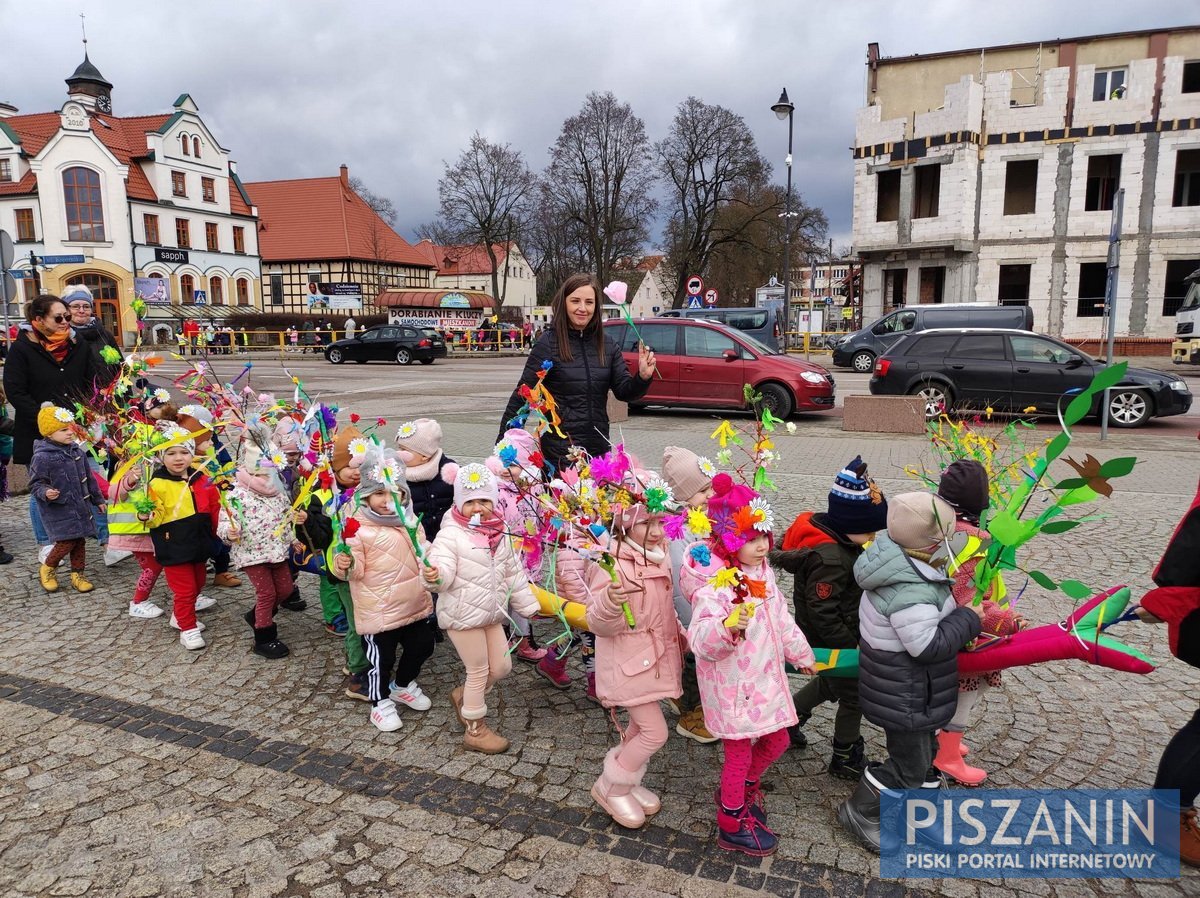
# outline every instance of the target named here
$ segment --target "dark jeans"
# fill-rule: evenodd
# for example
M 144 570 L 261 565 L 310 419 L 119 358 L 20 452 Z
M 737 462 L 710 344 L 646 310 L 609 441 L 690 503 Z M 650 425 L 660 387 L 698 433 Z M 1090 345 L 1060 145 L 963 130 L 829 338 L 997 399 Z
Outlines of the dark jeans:
M 872 775 L 885 787 L 896 789 L 916 789 L 922 787 L 933 758 L 933 732 L 928 730 L 912 731 L 885 730 L 888 757 L 881 765 L 871 768 Z
M 817 706 L 826 702 L 836 702 L 838 706 L 835 717 L 833 737 L 835 741 L 843 745 L 856 741 L 861 733 L 862 714 L 860 709 L 857 678 L 833 677 L 812 677 L 794 696 L 795 705 L 802 725 Z
M 681 713 L 685 713 L 701 707 L 701 702 L 697 678 L 695 656 L 689 652 L 684 655 L 682 674 L 682 694 L 679 700 Z
M 406 626 L 373 634 L 363 634 L 362 639 L 370 667 L 367 671 L 367 682 L 370 699 L 375 705 L 388 696 L 389 678 L 402 687 L 415 680 L 423 664 L 434 652 L 434 635 L 426 620 L 422 619 Z M 398 646 L 403 651 L 397 665 L 396 658 Z
M 1180 793 L 1180 805 L 1185 809 L 1192 807 L 1200 793 L 1200 710 L 1197 710 L 1189 722 L 1180 729 L 1168 743 L 1161 758 L 1153 788 L 1158 789 L 1178 789 Z

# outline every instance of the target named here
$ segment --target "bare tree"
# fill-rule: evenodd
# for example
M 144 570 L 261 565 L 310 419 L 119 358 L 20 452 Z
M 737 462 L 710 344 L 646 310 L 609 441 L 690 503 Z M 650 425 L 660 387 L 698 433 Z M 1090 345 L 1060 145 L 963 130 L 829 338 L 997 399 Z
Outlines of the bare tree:
M 357 177 L 351 177 L 348 182 L 351 189 L 374 211 L 391 227 L 394 227 L 397 214 L 393 201 L 390 199 L 374 193 Z
M 560 210 L 545 184 L 538 182 L 522 244 L 522 250 L 535 275 L 539 305 L 548 305 L 558 286 L 572 274 L 589 269 L 586 238 L 579 224 L 562 216 Z
M 637 255 L 648 238 L 648 226 L 656 205 L 652 192 L 656 180 L 652 150 L 643 121 L 634 114 L 629 103 L 622 103 L 610 92 L 589 94 L 579 112 L 565 121 L 550 154 L 552 158 L 544 176 L 548 198 L 559 215 L 578 228 L 585 246 L 587 267 L 594 271 L 602 283 L 606 282 L 617 258 Z
M 505 298 L 509 266 L 505 265 L 502 284 L 496 246 L 504 246 L 506 256 L 524 229 L 535 189 L 535 180 L 521 153 L 509 145 L 493 144 L 477 132 L 472 137 L 468 147 L 453 165 L 446 163 L 444 173 L 438 184 L 440 203 L 438 221 L 421 229 L 422 237 L 427 236 L 436 243 L 482 244 L 489 260 L 493 296 L 501 306 Z
M 742 118 L 724 107 L 709 104 L 690 96 L 679 105 L 668 136 L 654 147 L 660 170 L 668 189 L 671 207 L 664 236 L 676 308 L 684 302 L 686 281 L 690 275 L 705 271 L 714 252 L 726 244 L 739 241 L 746 231 L 775 213 L 771 205 L 760 202 L 760 188 L 766 184 L 771 167 L 757 149 L 755 139 Z M 742 207 L 723 214 L 731 204 Z

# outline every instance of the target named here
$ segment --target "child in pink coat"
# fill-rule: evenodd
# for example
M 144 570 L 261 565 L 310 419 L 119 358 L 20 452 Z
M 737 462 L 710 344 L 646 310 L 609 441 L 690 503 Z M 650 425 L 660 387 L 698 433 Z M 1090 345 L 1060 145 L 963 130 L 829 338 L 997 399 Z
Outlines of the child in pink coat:
M 619 745 L 606 754 L 602 773 L 591 789 L 592 798 L 622 827 L 638 828 L 662 808 L 658 796 L 641 786 L 650 759 L 668 740 L 667 726 L 659 701 L 678 698 L 682 691 L 681 673 L 684 637 L 675 614 L 672 597 L 671 572 L 661 515 L 651 513 L 640 503 L 621 513 L 614 525 L 618 584 L 597 564 L 588 564 L 588 627 L 595 636 L 595 689 L 604 708 L 625 707 L 630 718 Z M 620 604 L 628 602 L 636 625 L 630 629 Z M 649 474 L 637 478 L 644 483 Z
M 816 658 L 790 612 L 766 558 L 772 542 L 772 511 L 752 489 L 732 483 L 728 475 L 718 474 L 713 483 L 715 494 L 707 512 L 713 528 L 710 539 L 691 548 L 685 569 L 692 589 L 693 613 L 687 636 L 695 658 L 706 727 L 723 742 L 724 764 L 717 797 L 718 847 L 755 856 L 771 855 L 777 848 L 777 836 L 769 829 L 759 780 L 790 744 L 787 728 L 796 724 L 797 717 L 785 669 L 785 661 L 812 675 Z

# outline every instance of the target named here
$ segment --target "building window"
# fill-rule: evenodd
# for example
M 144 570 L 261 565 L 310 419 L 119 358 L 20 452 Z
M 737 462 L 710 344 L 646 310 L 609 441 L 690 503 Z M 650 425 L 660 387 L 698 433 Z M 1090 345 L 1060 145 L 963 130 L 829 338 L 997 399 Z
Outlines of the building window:
M 1200 149 L 1179 150 L 1176 155 L 1175 178 L 1172 205 L 1177 207 L 1184 206 L 1200 206 Z
M 176 219 L 176 231 L 177 247 L 183 249 L 189 249 L 191 245 L 190 242 L 190 227 L 188 219 Z
M 144 214 L 143 219 L 146 245 L 160 245 L 159 224 L 159 219 L 157 215 L 153 214 Z
M 206 244 L 207 250 L 211 252 L 219 252 L 218 225 L 215 223 L 209 222 L 205 224 Z
M 185 274 L 180 277 L 180 282 L 181 302 L 184 304 L 194 304 L 195 298 L 195 286 L 194 279 L 192 275 Z
M 0 182 L 8 182 L 12 181 L 12 173 L 11 160 L 7 158 L 0 158 Z
M 1079 264 L 1079 282 L 1076 314 L 1078 318 L 1089 317 L 1102 317 L 1104 313 L 1104 301 L 1107 278 L 1107 266 L 1105 262 L 1090 262 Z
M 186 180 L 184 172 L 171 171 L 172 190 L 173 196 L 186 198 Z
M 245 254 L 245 229 L 241 226 L 233 226 L 233 247 L 235 253 Z
M 217 276 L 213 276 L 209 278 L 209 293 L 211 301 L 213 305 L 224 305 L 223 288 L 223 281 L 221 277 Z
M 283 275 L 280 273 L 273 273 L 269 275 L 270 293 L 270 301 L 272 305 L 284 305 L 284 292 Z
M 890 170 L 877 173 L 877 199 L 876 222 L 898 221 L 899 216 L 900 186 L 901 174 L 899 170 Z
M 202 191 L 202 199 L 206 202 L 215 202 L 215 186 L 214 179 L 206 177 L 201 177 Z
M 92 170 L 80 167 L 75 167 L 63 171 L 64 201 L 68 227 L 68 241 L 105 241 L 105 234 L 99 174 Z
M 1190 275 L 1200 269 L 1200 259 L 1186 259 L 1167 261 L 1162 312 L 1164 317 L 1174 317 L 1178 312 L 1187 291 L 1188 285 L 1184 280 Z
M 1107 211 L 1112 210 L 1115 196 L 1120 183 L 1121 154 L 1113 155 L 1097 155 L 1089 157 L 1085 197 L 1085 211 Z
M 33 212 L 31 208 L 14 209 L 16 227 L 17 241 L 32 241 L 36 240 Z
M 942 304 L 944 296 L 945 266 L 933 266 L 920 268 L 919 297 L 917 301 L 921 304 Z
M 884 270 L 884 294 L 885 304 L 891 307 L 901 307 L 905 305 L 906 299 L 906 287 L 907 269 Z
M 1196 93 L 1200 92 L 1200 60 L 1184 61 L 1181 88 L 1181 93 Z
M 189 148 L 190 148 L 189 137 L 185 133 L 180 136 L 182 154 L 186 156 L 190 155 Z
M 243 278 L 239 278 L 236 282 L 237 305 L 242 306 L 246 306 L 250 305 L 249 294 L 249 284 L 247 279 Z
M 1093 101 L 1098 102 L 1106 100 L 1124 98 L 1126 91 L 1126 70 L 1122 68 L 1103 70 L 1097 70 L 1094 75 L 1093 90 Z
M 1038 160 L 1014 160 L 1007 161 L 1003 215 L 1033 214 L 1036 209 L 1036 193 L 1038 164 Z
M 201 146 L 199 137 L 192 137 L 193 155 L 194 157 L 199 158 L 201 154 L 200 147 Z
M 1032 264 L 1000 264 L 999 272 L 998 300 L 1001 305 L 1028 305 Z
M 941 165 L 923 165 L 915 168 L 914 179 L 913 218 L 924 218 L 937 217 L 939 213 L 940 177 Z

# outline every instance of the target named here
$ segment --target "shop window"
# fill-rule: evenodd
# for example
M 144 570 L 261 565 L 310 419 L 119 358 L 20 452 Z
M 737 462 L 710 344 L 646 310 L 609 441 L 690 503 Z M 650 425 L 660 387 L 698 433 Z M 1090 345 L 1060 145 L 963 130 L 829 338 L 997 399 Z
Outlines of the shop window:
M 1085 197 L 1085 211 L 1107 211 L 1112 210 L 1116 193 L 1120 184 L 1121 154 L 1112 155 L 1096 155 L 1089 157 Z
M 1076 316 L 1080 318 L 1089 317 L 1103 317 L 1107 275 L 1107 266 L 1105 262 L 1090 262 L 1079 264 L 1079 283 Z
M 877 173 L 877 209 L 876 220 L 880 222 L 897 221 L 899 217 L 901 174 L 899 170 L 890 170 Z
M 1200 149 L 1178 150 L 1176 155 L 1175 176 L 1172 205 L 1177 207 L 1190 206 L 1200 206 Z
M 1185 278 L 1200 269 L 1200 259 L 1186 259 L 1184 260 L 1168 260 L 1166 268 L 1162 313 L 1166 317 L 1175 317 L 1182 303 L 1188 288 Z
M 1004 215 L 1030 214 L 1036 212 L 1036 193 L 1038 166 L 1038 160 L 1012 160 L 1007 162 L 1004 201 Z
M 1001 305 L 1028 305 L 1032 264 L 1001 264 L 999 268 L 998 300 Z
M 937 217 L 939 213 L 940 183 L 941 165 L 924 165 L 915 167 L 914 177 L 913 218 L 928 218 Z

